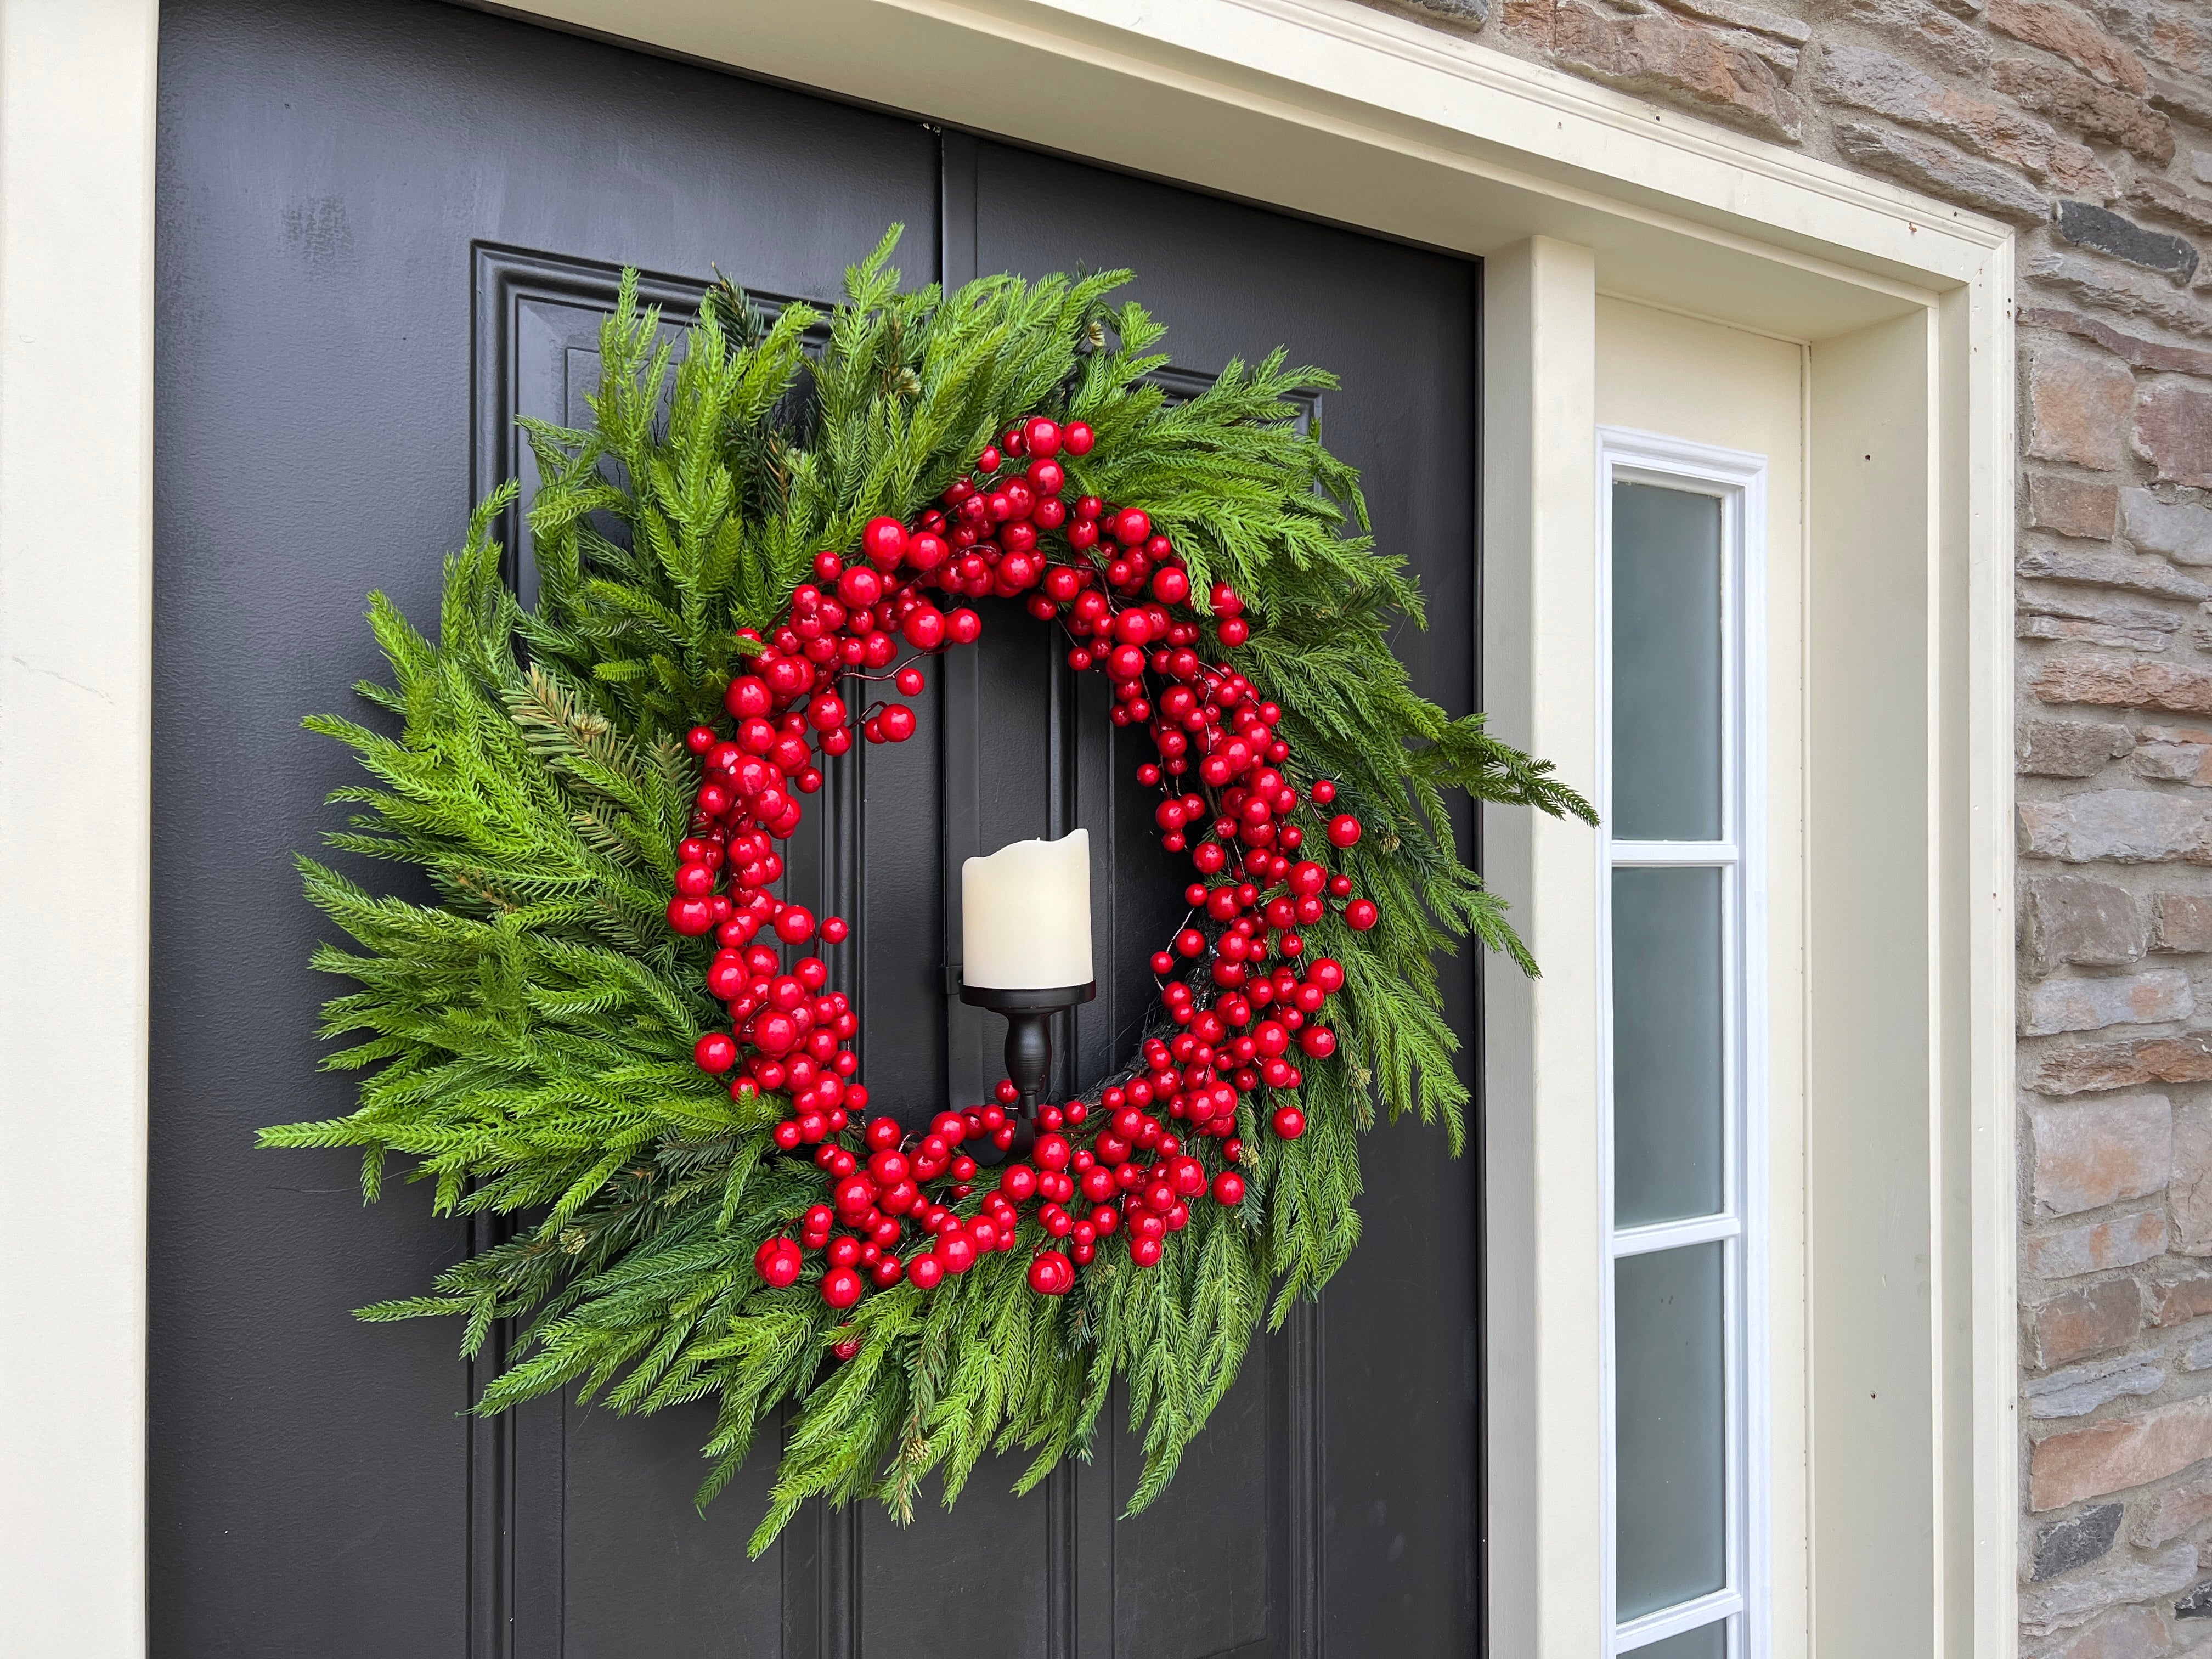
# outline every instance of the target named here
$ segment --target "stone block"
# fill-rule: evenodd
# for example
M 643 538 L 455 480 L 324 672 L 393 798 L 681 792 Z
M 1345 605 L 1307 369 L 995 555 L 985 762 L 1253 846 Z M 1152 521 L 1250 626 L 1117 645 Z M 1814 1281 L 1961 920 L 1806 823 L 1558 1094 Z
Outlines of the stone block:
M 2197 864 L 2212 863 L 2212 809 L 2188 797 L 2135 789 L 2094 790 L 2057 802 L 2022 802 L 2017 806 L 2021 852 L 2077 863 L 2106 860 L 2121 863 L 2158 862 L 2178 858 Z
M 2212 595 L 2212 586 L 2158 560 L 2100 550 L 2031 547 L 2020 553 L 2015 566 L 2018 574 L 2055 581 L 2128 588 L 2163 597 L 2200 601 Z
M 2167 1195 L 2174 1249 L 2189 1255 L 2212 1255 L 2212 1104 L 2192 1104 L 2183 1107 L 2174 1115 L 2173 1160 Z
M 2156 216 L 2177 222 L 2200 234 L 2212 234 L 2212 198 L 2174 186 L 2154 176 L 2144 175 L 2130 179 L 2126 191 L 2127 198 Z
M 2040 1659 L 2163 1659 L 2172 1651 L 2171 1629 L 2165 1617 L 2154 1608 L 2137 1607 L 2121 1609 L 2105 1617 L 2059 1645 L 2041 1650 Z
M 2159 1192 L 2166 1186 L 2172 1164 L 2172 1109 L 2166 1096 L 2141 1093 L 2086 1104 L 2032 1106 L 2028 1114 L 2033 1155 L 2031 1186 L 2035 1212 L 2039 1217 L 2074 1214 Z
M 1995 163 L 1978 160 L 1944 143 L 1849 119 L 1834 123 L 1831 135 L 1842 154 L 1861 167 L 2001 219 L 2029 223 L 2043 218 L 2047 211 L 2044 193 L 2013 172 Z
M 2124 1355 L 2066 1369 L 2026 1382 L 2023 1389 L 2031 1417 L 2039 1420 L 2057 1419 L 2087 1415 L 2117 1399 L 2152 1395 L 2165 1384 L 2166 1373 L 2157 1354 Z
M 2212 714 L 2212 671 L 2172 664 L 2139 662 L 2093 654 L 2085 652 L 2054 658 L 2043 665 L 2030 683 L 2038 697 L 2047 703 L 2100 705 L 2142 708 L 2161 708 L 2172 713 Z
M 1772 37 L 1800 47 L 1810 38 L 1811 29 L 1802 21 L 1736 0 L 1664 0 L 1670 9 L 1692 16 Z
M 2116 485 L 2104 480 L 2086 480 L 2034 469 L 2028 476 L 2028 526 L 2049 529 L 2064 536 L 2098 540 L 2110 539 L 2117 525 L 2119 492 Z
M 2131 732 L 2119 725 L 2066 721 L 2027 721 L 2019 726 L 2017 738 L 2018 770 L 2024 775 L 2075 778 L 2093 775 L 2113 760 L 2127 755 L 2135 744 Z
M 2016 623 L 2017 637 L 2062 643 L 2094 646 L 2148 653 L 2164 652 L 2169 642 L 2169 630 L 2134 629 L 2092 619 L 2031 613 L 2022 615 Z
M 2197 785 L 2212 784 L 2212 745 L 2171 743 L 2146 743 L 2136 749 L 2130 763 L 2136 775 L 2148 780 Z
M 2135 403 L 2134 449 L 2153 465 L 2160 481 L 2212 489 L 2212 386 L 2180 380 L 2160 380 L 2145 387 Z
M 2180 1084 L 2212 1080 L 2212 1040 L 2199 1031 L 2172 1036 L 2147 1037 L 2102 1043 L 2063 1045 L 2039 1054 L 2022 1067 L 2021 1086 L 2033 1092 L 2058 1097 L 2142 1086 L 2148 1083 Z
M 2032 1510 L 2043 1512 L 2144 1486 L 2173 1474 L 2212 1455 L 2212 1395 L 2111 1419 L 2048 1436 L 2034 1443 L 2030 1455 L 2029 1500 Z
M 2150 1323 L 2160 1328 L 2185 1323 L 2212 1312 L 2212 1273 L 2199 1270 L 2172 1270 L 2160 1272 L 2147 1286 L 2150 1300 Z
M 2083 877 L 2050 876 L 2025 883 L 2021 907 L 2023 943 L 2036 972 L 2042 975 L 2064 964 L 2106 967 L 2124 965 L 2140 958 L 2148 947 L 2145 921 L 2135 899 L 2118 885 Z
M 2212 1619 L 2212 1580 L 2195 1586 L 2174 1603 L 2174 1615 L 2177 1620 L 2196 1620 Z M 2192 1650 L 2202 1654 L 2203 1649 L 2198 1648 Z
M 2159 951 L 2182 953 L 2212 951 L 2212 896 L 2191 893 L 2166 892 L 2159 894 L 2154 901 L 2152 944 Z
M 2055 307 L 2024 307 L 2018 318 L 2022 326 L 2056 330 L 2094 342 L 2136 368 L 2212 375 L 2212 351 L 2145 338 L 2116 330 L 2102 320 Z
M 2018 591 L 2015 604 L 2022 613 L 2057 618 L 2084 619 L 2111 626 L 2116 631 L 2166 635 L 2177 632 L 2184 626 L 2184 618 L 2156 605 L 2142 604 L 2129 599 L 2087 592 L 2068 584 L 2046 588 L 2040 586 Z
M 2212 1516 L 2212 1473 L 2201 1473 L 2181 1483 L 2155 1494 L 2139 1505 L 2129 1530 L 2130 1540 L 2140 1547 L 2154 1548 L 2191 1531 Z
M 1985 15 L 1992 27 L 2018 40 L 2054 53 L 2102 80 L 2138 94 L 2148 91 L 2149 82 L 2145 66 L 2133 52 L 2069 8 L 2034 0 L 1991 0 Z
M 2197 566 L 2212 565 L 2212 508 L 2190 501 L 2173 503 L 2163 501 L 2148 489 L 2136 486 L 2118 492 L 2127 539 L 2140 550 L 2160 554 L 2180 563 Z
M 2069 248 L 2055 246 L 2032 252 L 2025 258 L 2023 275 L 2040 283 L 2066 289 L 2093 308 L 2148 319 L 2165 327 L 2194 336 L 2212 336 L 2212 307 L 2163 276 L 2103 260 Z
M 2029 1575 L 2030 1582 L 2044 1582 L 2090 1564 L 2107 1553 L 2117 1536 L 2125 1507 L 2117 1504 L 2097 1505 L 2071 1517 L 2049 1525 L 2036 1536 Z
M 2075 1226 L 2042 1237 L 2027 1237 L 2022 1241 L 2021 1266 L 2026 1273 L 2050 1280 L 2137 1265 L 2162 1255 L 2167 1248 L 2168 1227 L 2164 1210 L 2148 1210 L 2108 1220 Z
M 2039 58 L 2001 58 L 1992 66 L 1991 84 L 2026 108 L 2050 118 L 2060 126 L 2088 138 L 2109 140 L 2155 167 L 2162 167 L 2173 158 L 2175 142 L 2171 121 L 2140 94 L 2106 86 L 2071 69 Z
M 1780 73 L 1765 57 L 1723 33 L 1656 12 L 1626 16 L 1598 11 L 1572 0 L 1561 0 L 1552 18 L 1552 48 L 1562 64 L 1632 92 L 1662 96 L 1770 137 L 1796 143 L 1802 133 L 1798 103 Z
M 2105 1029 L 2117 1024 L 2163 1023 L 2187 1018 L 2195 1010 L 2188 975 L 2177 969 L 2159 969 L 2117 977 L 2050 979 L 2028 988 L 2022 999 L 2020 1026 L 2022 1036 L 2044 1036 Z
M 2038 1368 L 2057 1365 L 2127 1347 L 2139 1334 L 2144 1317 L 2141 1291 L 2133 1279 L 2120 1278 L 2070 1289 L 2027 1310 L 2022 1359 Z
M 1820 48 L 1814 80 L 1814 93 L 1824 101 L 1863 110 L 1932 133 L 2021 172 L 2039 174 L 2048 171 L 2057 135 L 2045 121 L 1937 80 L 1897 58 L 1869 48 L 1831 41 Z
M 2052 342 L 2032 352 L 2028 370 L 2029 454 L 2043 459 L 2067 462 L 2098 471 L 2113 471 L 2122 465 L 2125 423 L 2134 399 L 2134 377 L 2127 366 L 2103 355 Z
M 1954 75 L 1978 78 L 1986 73 L 1991 58 L 1987 37 L 1979 30 L 1923 0 L 1840 0 L 1832 15 L 1892 33 L 1923 58 Z
M 2201 81 L 2170 79 L 2154 71 L 2148 99 L 2153 106 L 2201 128 L 2212 129 L 2212 92 L 2206 89 Z
M 2198 264 L 2198 251 L 2182 237 L 2149 229 L 2102 207 L 2085 202 L 2062 200 L 2057 204 L 2055 219 L 2058 234 L 2068 240 L 2171 276 L 2185 283 L 2193 276 Z
M 2118 1559 L 2092 1572 L 2021 1592 L 2020 1607 L 2022 1631 L 2039 1637 L 2081 1626 L 2116 1604 L 2169 1596 L 2187 1587 L 2197 1576 L 2197 1559 L 2194 1544 L 2179 1540 L 2144 1559 Z

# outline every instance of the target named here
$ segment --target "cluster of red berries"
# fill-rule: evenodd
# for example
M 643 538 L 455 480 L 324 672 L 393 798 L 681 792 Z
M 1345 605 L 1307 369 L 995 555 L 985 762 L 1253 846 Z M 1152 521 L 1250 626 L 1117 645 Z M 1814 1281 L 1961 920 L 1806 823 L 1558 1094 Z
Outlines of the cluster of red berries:
M 904 1279 L 925 1289 L 969 1267 L 981 1250 L 1013 1249 L 1028 1206 L 1043 1235 L 1028 1273 L 1032 1289 L 1060 1295 L 1108 1235 L 1122 1232 L 1133 1263 L 1153 1266 L 1199 1196 L 1241 1204 L 1244 1178 L 1200 1155 L 1209 1139 L 1235 1164 L 1238 1102 L 1255 1090 L 1296 1091 L 1304 1082 L 1297 1061 L 1332 1055 L 1337 1038 L 1317 1018 L 1345 978 L 1338 962 L 1309 958 L 1301 933 L 1336 907 L 1355 931 L 1376 926 L 1377 908 L 1307 850 L 1308 821 L 1330 849 L 1352 848 L 1362 830 L 1325 779 L 1302 793 L 1288 777 L 1281 712 L 1230 664 L 1199 654 L 1207 623 L 1224 647 L 1250 637 L 1241 598 L 1216 582 L 1200 612 L 1182 558 L 1143 510 L 1076 496 L 1060 458 L 1090 452 L 1091 428 L 1037 416 L 1016 425 L 914 524 L 870 520 L 854 561 L 825 550 L 775 629 L 726 693 L 734 738 L 702 726 L 689 738 L 705 767 L 668 914 L 679 933 L 718 933 L 708 981 L 732 1026 L 700 1038 L 695 1057 L 742 1098 L 787 1091 L 792 1109 L 774 1135 L 786 1152 L 811 1145 L 836 1200 L 807 1212 L 799 1241 L 775 1237 L 761 1245 L 756 1266 L 769 1284 L 795 1283 L 809 1250 L 825 1254 L 821 1294 L 835 1308 Z M 1114 722 L 1146 726 L 1159 758 L 1138 769 L 1139 782 L 1164 791 L 1154 817 L 1169 850 L 1188 852 L 1200 878 L 1186 890 L 1193 917 L 1152 962 L 1176 1033 L 1146 1043 L 1141 1071 L 1103 1091 L 1089 1146 L 1069 1139 L 1092 1110 L 1085 1102 L 1040 1108 L 1033 1161 L 1007 1165 L 967 1215 L 950 1207 L 972 1198 L 978 1166 L 963 1143 L 1014 1144 L 1012 1084 L 981 1108 L 942 1114 L 917 1138 L 885 1116 L 866 1121 L 859 1152 L 839 1139 L 860 1122 L 868 1097 L 848 1047 L 858 1018 L 816 955 L 786 968 L 762 930 L 789 946 L 846 939 L 847 924 L 777 899 L 768 890 L 783 872 L 775 846 L 798 827 L 801 799 L 823 783 L 816 757 L 849 750 L 854 718 L 836 686 L 849 676 L 919 694 L 924 678 L 900 646 L 927 655 L 978 637 L 981 619 L 962 599 L 1015 597 L 1071 635 L 1070 667 L 1103 670 L 1114 684 Z M 902 742 L 916 729 L 912 708 L 892 700 L 859 717 L 869 741 Z M 1278 1137 L 1303 1135 L 1303 1111 L 1285 1103 L 1269 1118 Z M 914 1225 L 933 1241 L 918 1255 L 906 1247 Z M 1049 532 L 1066 549 L 1055 562 L 1042 538 Z
M 870 1282 L 884 1288 L 905 1279 L 925 1291 L 969 1269 L 983 1253 L 1015 1249 L 1024 1210 L 1034 1203 L 1036 1223 L 1045 1237 L 1031 1257 L 1027 1282 L 1039 1294 L 1062 1295 L 1073 1286 L 1075 1268 L 1093 1260 L 1101 1240 L 1118 1231 L 1127 1234 L 1130 1259 L 1139 1267 L 1158 1263 L 1166 1236 L 1188 1224 L 1189 1203 L 1205 1194 L 1231 1207 L 1243 1201 L 1244 1179 L 1232 1169 L 1212 1174 L 1159 1120 L 1133 1105 L 1121 1105 L 1088 1146 L 1077 1146 L 1066 1132 L 1083 1125 L 1091 1109 L 1083 1102 L 1039 1109 L 1037 1137 L 1030 1161 L 1005 1164 L 971 1214 L 961 1215 L 928 1188 L 949 1175 L 954 1204 L 970 1197 L 978 1165 L 958 1148 L 971 1137 L 1012 1138 L 1003 1099 L 965 1113 L 940 1113 L 920 1138 L 909 1138 L 894 1119 L 878 1116 L 866 1122 L 860 1152 L 826 1144 L 815 1156 L 831 1183 L 832 1203 L 814 1205 L 801 1218 L 801 1239 L 771 1237 L 756 1252 L 756 1269 L 769 1284 L 783 1287 L 798 1280 L 809 1251 L 824 1255 L 821 1296 L 834 1309 L 850 1307 Z M 926 1244 L 909 1249 L 909 1227 L 928 1237 Z M 1226 1151 L 1233 1160 L 1239 1148 L 1232 1138 Z

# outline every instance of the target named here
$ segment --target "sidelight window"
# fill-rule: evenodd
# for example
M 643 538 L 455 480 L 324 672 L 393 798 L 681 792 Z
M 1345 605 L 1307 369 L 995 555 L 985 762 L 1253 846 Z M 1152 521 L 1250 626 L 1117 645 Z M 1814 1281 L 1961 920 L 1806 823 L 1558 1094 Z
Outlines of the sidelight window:
M 1758 527 L 1763 520 L 1763 459 L 1624 431 L 1601 434 L 1600 525 L 1603 758 L 1601 1086 L 1603 1103 L 1605 1449 L 1609 1653 L 1647 1659 L 1762 1659 L 1765 1470 L 1762 1455 L 1763 1083 L 1760 996 L 1763 897 L 1756 757 L 1760 753 Z

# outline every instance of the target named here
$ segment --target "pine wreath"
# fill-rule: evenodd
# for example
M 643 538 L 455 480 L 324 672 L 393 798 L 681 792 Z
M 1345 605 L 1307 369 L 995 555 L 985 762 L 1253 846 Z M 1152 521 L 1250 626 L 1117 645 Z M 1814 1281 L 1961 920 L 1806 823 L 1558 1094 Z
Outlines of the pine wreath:
M 1374 550 L 1354 471 L 1295 425 L 1291 393 L 1334 382 L 1277 354 L 1177 403 L 1152 383 L 1162 326 L 1114 295 L 1126 271 L 899 293 L 893 232 L 848 277 L 817 352 L 805 306 L 769 314 L 727 283 L 708 292 L 678 361 L 627 279 L 605 331 L 593 430 L 526 422 L 543 480 L 527 519 L 541 592 L 526 609 L 503 581 L 493 527 L 514 486 L 483 502 L 447 575 L 434 641 L 377 593 L 368 613 L 393 679 L 356 688 L 400 733 L 329 715 L 307 724 L 352 746 L 374 781 L 334 794 L 362 808 L 333 848 L 421 867 L 440 902 L 382 896 L 303 856 L 307 893 L 361 948 L 321 947 L 313 964 L 358 987 L 325 1005 L 326 1067 L 363 1073 L 353 1115 L 264 1131 L 264 1146 L 359 1147 L 372 1201 L 393 1154 L 434 1186 L 438 1212 L 510 1217 L 514 1236 L 441 1274 L 433 1293 L 362 1309 L 371 1321 L 458 1314 L 472 1357 L 502 1319 L 521 1323 L 483 1413 L 570 1386 L 624 1413 L 715 1397 L 702 1505 L 726 1484 L 779 1407 L 794 1406 L 757 1555 L 809 1496 L 878 1498 L 902 1521 L 933 1469 L 949 1506 L 985 1450 L 1032 1452 L 1021 1491 L 1089 1444 L 1117 1374 L 1147 1457 L 1131 1509 L 1150 1503 L 1234 1379 L 1259 1322 L 1318 1291 L 1358 1240 L 1358 1134 L 1383 1109 L 1443 1124 L 1457 1154 L 1465 1104 L 1431 957 L 1468 933 L 1534 973 L 1527 951 L 1451 842 L 1446 792 L 1592 817 L 1550 769 L 1418 696 L 1386 641 L 1393 621 L 1422 615 L 1403 561 Z M 1020 598 L 1071 631 L 1071 663 L 1113 678 L 1116 719 L 1154 733 L 1161 832 L 1197 869 L 1191 921 L 1153 962 L 1164 993 L 1141 1052 L 1079 1100 L 1046 1109 L 1031 1161 L 979 1170 L 1009 1134 L 999 1103 L 965 1103 L 920 1127 L 870 1119 L 843 1045 L 859 1016 L 805 947 L 845 927 L 774 898 L 777 854 L 867 686 L 920 690 L 919 657 L 974 637 L 983 596 Z M 866 738 L 902 741 L 915 717 L 896 697 L 857 716 Z

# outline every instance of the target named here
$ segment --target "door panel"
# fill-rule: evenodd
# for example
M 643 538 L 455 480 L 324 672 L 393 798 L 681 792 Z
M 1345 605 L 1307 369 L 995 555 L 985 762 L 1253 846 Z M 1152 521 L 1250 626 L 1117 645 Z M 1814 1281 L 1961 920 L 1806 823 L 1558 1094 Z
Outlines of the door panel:
M 1399 641 L 1425 691 L 1458 711 L 1473 687 L 1474 267 L 1222 202 L 417 0 L 368 5 L 178 0 L 164 10 L 157 558 L 157 997 L 154 1069 L 154 1651 L 587 1659 L 636 1654 L 1198 1659 L 1205 1656 L 1472 1652 L 1474 1625 L 1474 1170 L 1415 1125 L 1367 1142 L 1366 1241 L 1329 1296 L 1261 1341 L 1169 1492 L 1143 1516 L 1120 1521 L 1143 1461 L 1117 1393 L 1094 1455 L 1016 1500 L 1018 1456 L 981 1465 L 956 1508 L 899 1528 L 877 1510 L 806 1508 L 758 1564 L 743 1555 L 774 1473 L 773 1435 L 703 1519 L 690 1508 L 710 1407 L 633 1419 L 548 1399 L 485 1425 L 456 1415 L 489 1373 L 453 1361 L 450 1326 L 358 1327 L 345 1310 L 410 1289 L 493 1232 L 428 1219 L 415 1190 L 362 1211 L 349 1158 L 252 1152 L 254 1125 L 347 1109 L 346 1083 L 313 1073 L 314 938 L 288 860 L 337 819 L 313 804 L 349 763 L 295 723 L 376 668 L 358 617 L 373 585 L 424 617 L 468 501 L 507 475 L 535 483 L 514 416 L 587 424 L 598 329 L 625 263 L 677 327 L 716 268 L 761 295 L 823 298 L 895 217 L 910 281 L 1127 263 L 1173 330 L 1176 390 L 1281 343 L 1346 377 L 1305 410 L 1366 474 L 1379 533 L 1422 571 L 1432 630 Z M 1143 738 L 1109 726 L 1103 684 L 1068 672 L 1053 632 L 1012 604 L 988 603 L 983 643 L 933 665 L 914 739 L 848 756 L 789 848 L 789 896 L 856 924 L 830 965 L 862 1007 L 861 1069 L 877 1103 L 911 1123 L 996 1081 L 1002 1024 L 954 999 L 960 860 L 1020 836 L 1091 831 L 1100 995 L 1061 1024 L 1059 1093 L 1095 1079 L 1129 1053 L 1152 1002 L 1148 955 L 1181 920 L 1185 867 L 1160 850 L 1134 772 Z M 1472 970 L 1455 963 L 1446 994 L 1471 1040 Z
M 1393 642 L 1421 691 L 1455 714 L 1473 708 L 1474 679 L 1474 378 L 1477 270 L 1468 264 L 986 142 L 973 149 L 975 270 L 1026 271 L 1134 264 L 1133 294 L 1170 326 L 1164 346 L 1180 369 L 1206 374 L 1282 343 L 1293 359 L 1333 368 L 1345 384 L 1316 400 L 1316 415 L 1333 450 L 1358 465 L 1379 540 L 1412 560 L 1427 599 L 1428 631 L 1401 625 Z M 1363 1241 L 1315 1313 L 1319 1353 L 1313 1406 L 1323 1422 L 1317 1505 L 1321 1645 L 1332 1653 L 1442 1653 L 1470 1650 L 1474 1619 L 1477 1268 L 1474 1158 L 1449 1159 L 1440 1132 L 1406 1122 L 1364 1139 Z M 1474 963 L 1464 956 L 1446 963 L 1443 992 L 1462 1035 L 1461 1075 L 1472 1081 Z M 1473 848 L 1473 815 L 1462 800 L 1453 813 L 1462 847 Z M 963 161 L 948 147 L 948 174 Z
M 324 928 L 301 897 L 290 857 L 343 820 L 320 797 L 358 775 L 339 747 L 299 729 L 305 713 L 349 708 L 350 683 L 380 669 L 361 617 L 366 592 L 383 586 L 415 617 L 434 617 L 440 569 L 471 495 L 472 265 L 478 246 L 554 251 L 571 260 L 708 276 L 715 261 L 768 292 L 834 297 L 844 268 L 897 218 L 928 230 L 937 210 L 938 146 L 923 127 L 437 3 L 174 0 L 162 8 L 156 392 L 156 747 L 151 1137 L 150 1559 L 156 1655 L 492 1656 L 508 1639 L 557 1643 L 564 1607 L 592 1651 L 637 1653 L 617 1632 L 667 1624 L 757 1641 L 754 1605 L 778 1606 L 778 1561 L 741 1565 L 767 1475 L 750 1469 L 705 1523 L 690 1517 L 697 1419 L 616 1425 L 621 1449 L 592 1447 L 561 1504 L 560 1440 L 538 1417 L 471 1436 L 450 1323 L 363 1327 L 347 1310 L 423 1284 L 469 1245 L 464 1225 L 430 1218 L 420 1188 L 363 1210 L 350 1157 L 253 1151 L 255 1126 L 349 1110 L 348 1080 L 316 1073 L 315 1009 L 335 987 L 304 966 Z M 689 1522 L 686 1553 L 657 1540 Z M 516 1490 L 554 1495 L 533 1509 L 512 1504 Z

